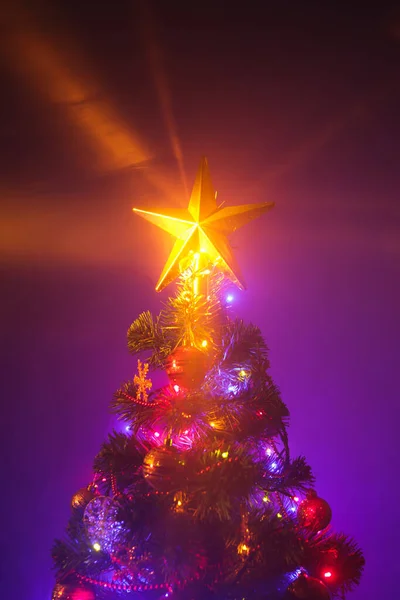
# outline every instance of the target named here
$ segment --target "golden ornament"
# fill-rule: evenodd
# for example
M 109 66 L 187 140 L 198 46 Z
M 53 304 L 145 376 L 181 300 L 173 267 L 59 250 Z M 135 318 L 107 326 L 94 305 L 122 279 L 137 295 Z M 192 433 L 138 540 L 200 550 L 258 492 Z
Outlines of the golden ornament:
M 78 490 L 73 496 L 71 500 L 71 508 L 75 511 L 83 511 L 87 505 L 95 496 L 94 489 L 90 486 L 84 487 Z

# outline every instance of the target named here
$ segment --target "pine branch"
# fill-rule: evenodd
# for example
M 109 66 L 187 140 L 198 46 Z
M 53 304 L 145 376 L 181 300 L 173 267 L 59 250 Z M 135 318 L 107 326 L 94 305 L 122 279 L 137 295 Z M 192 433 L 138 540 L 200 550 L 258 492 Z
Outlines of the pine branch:
M 110 494 L 111 488 L 111 475 L 115 477 L 117 488 L 122 490 L 132 483 L 139 468 L 142 464 L 145 453 L 143 449 L 138 449 L 134 439 L 129 436 L 113 431 L 109 436 L 107 441 L 103 443 L 99 452 L 95 458 L 93 468 L 95 473 L 106 475 L 108 484 L 106 491 Z
M 72 572 L 76 571 L 85 574 L 95 574 L 100 573 L 111 566 L 109 557 L 105 553 L 94 552 L 88 544 L 84 526 L 81 517 L 72 516 L 69 522 L 66 532 L 67 536 L 64 540 L 55 540 L 52 550 L 53 563 L 57 573 L 57 578 L 61 580 Z
M 183 393 L 179 395 L 169 386 L 160 389 L 150 395 L 146 403 L 136 402 L 134 385 L 127 383 L 124 387 L 116 392 L 111 408 L 113 412 L 117 413 L 121 419 L 128 423 L 134 435 L 139 436 L 141 431 L 150 433 L 156 429 L 158 433 L 174 431 L 175 435 L 179 435 L 190 428 L 195 440 L 204 435 L 206 430 L 210 430 L 207 418 L 208 401 L 199 393 Z
M 360 579 L 365 565 L 365 560 L 359 547 L 353 539 L 341 533 L 333 533 L 329 530 L 311 536 L 305 531 L 306 540 L 304 544 L 305 549 L 304 554 L 304 566 L 309 572 L 315 576 L 320 576 L 322 570 L 331 570 L 334 575 L 328 582 L 329 587 L 335 594 L 343 591 L 346 593 L 351 591 L 360 583 Z
M 223 281 L 220 276 L 214 276 L 209 283 L 210 291 L 208 297 L 195 293 L 193 285 L 192 278 L 182 279 L 178 286 L 177 294 L 168 300 L 160 316 L 160 323 L 172 341 L 172 349 L 181 345 L 186 345 L 200 348 L 203 341 L 207 342 L 209 350 L 217 348 L 220 342 L 218 334 L 224 315 L 224 311 L 219 298 Z
M 220 449 L 220 443 L 216 441 L 209 452 L 199 451 L 188 453 L 186 475 L 188 483 L 188 489 L 194 491 L 194 517 L 204 520 L 215 514 L 219 519 L 235 519 L 235 515 L 240 514 L 240 506 L 248 497 L 259 475 L 259 466 L 251 460 L 245 446 L 239 446 Z
M 155 322 L 149 310 L 140 314 L 138 318 L 132 323 L 128 330 L 127 336 L 128 342 L 128 349 L 133 355 L 145 351 L 153 351 L 148 361 L 152 366 L 161 366 L 163 357 L 164 358 L 169 354 L 171 349 L 169 344 L 165 337 L 165 331 L 160 325 L 158 317 Z
M 260 329 L 250 324 L 245 324 L 241 319 L 236 319 L 235 321 L 229 322 L 225 329 L 223 337 L 221 341 L 221 367 L 228 369 L 233 365 L 237 365 L 242 368 L 250 361 L 256 363 L 261 363 L 262 371 L 266 371 L 269 367 L 268 348 L 264 340 Z
M 315 478 L 310 467 L 307 463 L 305 458 L 301 456 L 296 458 L 291 461 L 285 471 L 283 485 L 283 489 L 291 495 L 296 491 L 300 490 L 300 491 L 304 492 L 311 488 L 315 482 Z
M 111 405 L 111 411 L 119 416 L 119 418 L 129 424 L 132 430 L 136 433 L 146 422 L 147 419 L 150 424 L 152 418 L 151 416 L 153 411 L 163 411 L 165 403 L 162 397 L 158 398 L 155 393 L 150 393 L 147 402 L 138 401 L 136 397 L 137 387 L 131 382 L 126 382 L 120 389 L 115 392 Z
M 253 569 L 249 576 L 257 578 L 258 574 L 264 573 L 264 578 L 268 572 L 268 577 L 275 576 L 284 572 L 295 569 L 300 565 L 303 557 L 303 549 L 302 540 L 299 538 L 295 523 L 291 521 L 287 521 L 277 518 L 275 509 L 272 504 L 268 504 L 263 517 L 249 520 L 249 527 L 253 534 L 252 546 L 257 547 L 257 555 L 253 565 Z
M 149 311 L 144 312 L 133 322 L 128 331 L 128 347 L 131 353 L 135 354 L 146 351 L 151 351 L 148 361 L 152 367 L 162 366 L 166 358 L 177 346 L 184 345 L 200 347 L 204 340 L 208 343 L 210 350 L 217 348 L 220 344 L 219 333 L 224 317 L 224 310 L 219 299 L 219 295 L 224 285 L 224 281 L 220 274 L 210 277 L 210 292 L 208 297 L 194 293 L 193 282 L 193 277 L 183 278 L 179 281 L 177 291 L 174 297 L 169 298 L 164 308 L 155 321 Z

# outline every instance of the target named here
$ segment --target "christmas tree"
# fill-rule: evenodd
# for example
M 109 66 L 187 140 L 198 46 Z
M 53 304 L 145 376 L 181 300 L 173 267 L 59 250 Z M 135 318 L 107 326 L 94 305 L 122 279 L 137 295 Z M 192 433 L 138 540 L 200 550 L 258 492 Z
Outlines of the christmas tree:
M 141 216 L 177 237 L 175 244 L 155 289 L 160 290 L 176 279 L 177 290 L 156 318 L 144 311 L 128 329 L 128 349 L 137 359 L 137 374 L 115 393 L 111 408 L 127 425 L 128 433 L 111 433 L 94 459 L 93 480 L 72 497 L 71 514 L 65 539 L 56 541 L 52 550 L 57 577 L 52 600 L 80 600 L 128 598 L 194 600 L 288 599 L 321 600 L 343 596 L 359 583 L 365 559 L 354 541 L 330 530 L 331 510 L 328 503 L 316 494 L 312 472 L 304 457 L 290 457 L 287 429 L 289 413 L 269 372 L 268 348 L 259 329 L 232 316 L 227 282 L 245 287 L 227 238 L 237 228 L 273 207 L 272 203 L 225 207 L 218 206 L 205 158 L 200 165 L 186 213 L 134 210 Z M 155 390 L 150 375 L 160 369 L 167 373 L 169 384 Z

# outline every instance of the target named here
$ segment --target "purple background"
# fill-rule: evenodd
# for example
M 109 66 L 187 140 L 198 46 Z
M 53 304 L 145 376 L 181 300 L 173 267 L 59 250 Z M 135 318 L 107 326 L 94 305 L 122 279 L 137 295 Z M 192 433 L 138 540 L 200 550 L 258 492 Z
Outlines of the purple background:
M 275 200 L 274 210 L 234 235 L 233 242 L 249 291 L 236 294 L 235 311 L 261 327 L 271 351 L 272 374 L 291 411 L 291 451 L 306 455 L 316 474 L 318 492 L 332 504 L 334 527 L 354 536 L 365 551 L 367 566 L 360 588 L 351 597 L 355 600 L 394 598 L 398 589 L 398 517 L 396 483 L 399 468 L 398 428 L 399 312 L 399 86 L 400 16 L 380 3 L 380 11 L 344 13 L 304 5 L 295 13 L 290 3 L 265 15 L 225 8 L 227 3 L 154 3 L 154 17 L 190 186 L 201 154 L 207 154 L 219 199 L 230 204 Z M 62 106 L 53 106 L 16 68 L 10 41 L 3 42 L 1 67 L 7 88 L 1 98 L 1 187 L 3 235 L 0 248 L 3 287 L 1 313 L 3 383 L 1 427 L 2 465 L 1 596 L 18 600 L 48 600 L 53 585 L 49 549 L 55 536 L 61 535 L 67 521 L 71 494 L 90 480 L 92 460 L 107 432 L 116 424 L 107 407 L 113 391 L 135 371 L 135 362 L 127 353 L 124 333 L 141 310 L 159 311 L 162 298 L 153 289 L 173 240 L 131 214 L 132 206 L 184 206 L 186 202 L 148 64 L 137 34 L 141 27 L 140 10 L 122 2 L 118 10 L 97 3 L 95 9 L 74 2 L 51 9 L 45 3 L 35 17 L 44 36 L 63 30 L 101 83 L 102 96 L 124 118 L 126 128 L 138 129 L 153 153 L 145 168 L 101 171 L 77 126 L 72 126 Z M 152 187 L 148 174 L 167 174 L 164 192 Z

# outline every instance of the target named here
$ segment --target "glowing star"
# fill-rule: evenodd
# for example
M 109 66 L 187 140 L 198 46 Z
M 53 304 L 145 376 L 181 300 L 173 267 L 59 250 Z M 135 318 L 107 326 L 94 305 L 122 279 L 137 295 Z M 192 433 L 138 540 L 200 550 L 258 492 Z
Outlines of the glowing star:
M 157 284 L 155 290 L 160 291 L 181 274 L 185 260 L 189 259 L 188 264 L 194 266 L 194 270 L 204 272 L 208 265 L 214 265 L 241 289 L 245 288 L 244 283 L 227 237 L 243 225 L 269 210 L 275 205 L 271 202 L 267 203 L 222 207 L 217 205 L 216 194 L 213 188 L 206 158 L 202 158 L 193 188 L 187 211 L 168 211 L 168 215 L 158 211 L 151 211 L 134 208 L 133 210 L 139 215 L 177 238 Z
M 135 375 L 133 382 L 137 387 L 136 400 L 146 402 L 148 398 L 147 390 L 152 388 L 152 384 L 151 380 L 147 379 L 147 374 L 150 366 L 146 363 L 142 364 L 140 360 L 138 360 L 138 375 Z

